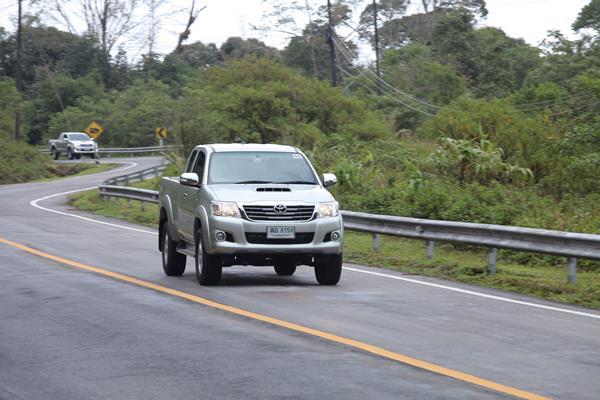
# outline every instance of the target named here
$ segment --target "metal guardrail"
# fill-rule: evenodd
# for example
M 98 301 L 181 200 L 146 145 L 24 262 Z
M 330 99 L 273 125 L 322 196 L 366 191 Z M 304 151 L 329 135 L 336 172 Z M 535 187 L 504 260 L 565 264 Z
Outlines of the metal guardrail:
M 342 211 L 345 229 L 373 234 L 373 250 L 378 251 L 380 244 L 380 234 L 423 240 L 427 242 L 427 257 L 433 259 L 435 242 L 448 242 L 475 245 L 489 248 L 488 259 L 488 272 L 493 275 L 496 271 L 497 249 L 504 249 L 549 254 L 568 257 L 568 283 L 576 282 L 576 272 L 577 258 L 600 260 L 600 235 L 547 230 L 509 226 L 411 218 L 346 211 Z M 100 194 L 104 197 L 119 197 L 151 203 L 158 203 L 158 191 L 118 186 L 100 185 Z
M 142 170 L 132 173 L 111 178 L 108 179 L 103 182 L 102 185 L 123 185 L 127 186 L 131 183 L 136 182 L 150 178 L 154 177 L 156 178 L 160 177 L 162 172 L 166 169 L 167 165 L 161 165 L 159 166 L 153 167 Z
M 105 154 L 109 155 L 116 154 L 128 154 L 130 155 L 144 153 L 156 153 L 176 150 L 181 147 L 177 145 L 170 145 L 168 146 L 155 146 L 143 147 L 121 148 L 99 148 L 98 151 L 99 154 Z M 51 150 L 47 149 L 41 149 L 40 152 L 49 154 Z

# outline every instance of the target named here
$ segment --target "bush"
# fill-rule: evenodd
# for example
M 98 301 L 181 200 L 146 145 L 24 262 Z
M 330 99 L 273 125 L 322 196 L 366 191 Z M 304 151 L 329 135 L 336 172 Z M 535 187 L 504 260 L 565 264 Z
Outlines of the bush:
M 0 175 L 0 184 L 5 184 L 26 182 L 31 180 L 47 178 L 53 176 L 53 167 L 50 162 L 49 157 L 41 154 L 38 149 L 26 144 L 12 141 L 5 136 L 0 135 L 0 170 L 3 172 Z

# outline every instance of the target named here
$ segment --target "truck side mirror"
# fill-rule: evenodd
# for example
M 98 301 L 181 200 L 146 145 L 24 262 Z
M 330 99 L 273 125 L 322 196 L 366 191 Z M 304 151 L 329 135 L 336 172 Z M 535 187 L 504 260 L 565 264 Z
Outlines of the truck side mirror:
M 198 186 L 200 182 L 199 183 L 199 178 L 197 174 L 195 173 L 184 173 L 180 176 L 179 180 L 180 184 L 188 186 Z
M 324 188 L 325 187 L 329 187 L 335 185 L 337 182 L 337 178 L 335 174 L 329 173 L 324 173 L 322 179 Z

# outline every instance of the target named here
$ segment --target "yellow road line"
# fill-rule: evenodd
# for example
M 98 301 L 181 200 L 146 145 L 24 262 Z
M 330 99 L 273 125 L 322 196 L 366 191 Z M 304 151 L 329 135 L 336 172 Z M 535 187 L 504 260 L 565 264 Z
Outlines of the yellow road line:
M 217 309 L 270 324 L 317 337 L 364 351 L 376 355 L 431 372 L 519 398 L 529 400 L 550 400 L 549 398 L 501 384 L 472 375 L 397 353 L 383 348 L 333 334 L 282 320 L 219 303 L 199 296 L 166 287 L 119 273 L 91 266 L 43 252 L 15 242 L 0 238 L 0 242 L 38 256 L 87 271 L 154 290 Z

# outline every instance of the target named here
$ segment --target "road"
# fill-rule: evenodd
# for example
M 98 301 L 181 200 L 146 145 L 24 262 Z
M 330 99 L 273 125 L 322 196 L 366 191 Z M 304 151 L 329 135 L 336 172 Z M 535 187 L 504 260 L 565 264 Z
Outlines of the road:
M 94 186 L 107 178 L 158 164 L 159 158 L 110 159 L 127 163 L 115 171 L 48 182 L 0 186 L 0 387 L 0 399 L 285 399 L 490 399 L 517 398 L 598 399 L 600 387 L 600 312 L 477 287 L 347 264 L 338 287 L 316 286 L 312 268 L 301 267 L 293 278 L 279 277 L 268 267 L 234 267 L 225 269 L 220 287 L 200 287 L 196 282 L 191 259 L 183 277 L 173 278 L 163 275 L 153 229 L 80 212 L 65 205 L 65 195 L 55 195 Z

